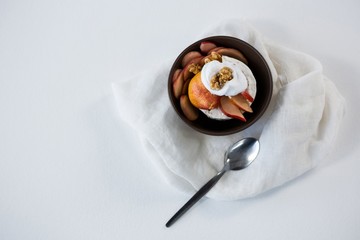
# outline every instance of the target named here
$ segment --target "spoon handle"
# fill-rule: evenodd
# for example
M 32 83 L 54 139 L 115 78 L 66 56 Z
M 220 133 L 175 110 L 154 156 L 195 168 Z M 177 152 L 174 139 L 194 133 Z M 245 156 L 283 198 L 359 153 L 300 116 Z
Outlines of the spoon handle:
M 224 174 L 226 172 L 224 169 L 221 171 L 211 179 L 200 189 L 196 193 L 192 198 L 188 200 L 183 207 L 178 210 L 170 220 L 166 223 L 166 227 L 169 227 L 174 223 L 186 212 L 207 193 L 208 193 L 211 188 L 217 183 Z

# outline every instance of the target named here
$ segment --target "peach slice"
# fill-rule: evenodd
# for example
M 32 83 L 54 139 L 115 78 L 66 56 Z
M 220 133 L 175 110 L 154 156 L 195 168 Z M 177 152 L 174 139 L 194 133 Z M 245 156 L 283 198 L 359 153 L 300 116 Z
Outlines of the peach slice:
M 188 91 L 188 95 L 191 103 L 196 107 L 200 109 L 205 109 L 209 110 L 215 108 L 217 108 L 219 104 L 219 96 L 214 95 L 209 92 L 203 84 L 201 80 L 201 72 L 199 72 L 191 79 L 189 84 Z
M 200 60 L 199 65 L 203 67 L 205 64 L 205 60 L 208 59 L 209 59 L 209 55 L 202 57 L 201 62 Z
M 188 96 L 186 95 L 181 95 L 180 100 L 180 106 L 185 116 L 191 121 L 195 121 L 199 116 L 199 110 L 192 105 L 190 101 Z
M 249 93 L 246 89 L 245 91 L 241 92 L 241 93 L 248 101 L 252 103 L 254 100 L 254 99 Z
M 213 49 L 217 47 L 216 44 L 215 44 L 212 42 L 205 41 L 200 43 L 200 48 L 201 52 L 202 52 L 206 54 L 209 52 Z
M 182 67 L 184 67 L 193 59 L 199 57 L 203 56 L 202 55 L 200 52 L 196 51 L 191 51 L 186 54 L 185 55 L 182 60 Z
M 180 96 L 181 95 L 184 83 L 184 80 L 182 72 L 178 75 L 178 76 L 173 83 L 173 89 L 174 97 L 178 99 Z
M 188 92 L 188 89 L 190 81 L 188 80 L 189 81 L 184 81 L 183 87 L 182 90 L 182 94 L 186 94 L 187 96 Z
M 214 52 L 218 52 L 219 50 L 225 48 L 223 47 L 218 47 L 211 49 L 211 51 L 209 51 L 209 53 Z
M 234 96 L 229 97 L 230 100 L 239 108 L 244 111 L 252 113 L 253 111 L 249 104 L 249 103 L 244 96 L 241 93 Z
M 224 48 L 220 49 L 216 52 L 218 53 L 226 56 L 235 58 L 241 61 L 245 64 L 247 65 L 248 63 L 247 59 L 245 57 L 239 50 L 231 48 Z
M 181 73 L 182 69 L 176 69 L 174 72 L 172 79 L 172 82 L 176 82 L 175 81 L 179 75 Z
M 227 116 L 229 117 L 238 119 L 242 121 L 246 122 L 246 118 L 243 115 L 240 109 L 232 102 L 230 98 L 226 96 L 222 96 L 220 99 L 220 108 L 223 113 Z
M 184 79 L 185 82 L 190 80 L 194 75 L 192 72 L 188 71 L 188 69 L 184 69 L 183 71 Z

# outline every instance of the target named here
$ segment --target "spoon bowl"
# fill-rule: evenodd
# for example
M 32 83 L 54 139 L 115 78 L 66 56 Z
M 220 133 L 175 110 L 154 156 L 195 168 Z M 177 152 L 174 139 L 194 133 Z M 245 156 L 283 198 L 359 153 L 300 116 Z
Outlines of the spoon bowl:
M 207 193 L 220 179 L 227 171 L 232 170 L 239 170 L 243 169 L 247 167 L 254 161 L 258 154 L 260 150 L 260 144 L 258 140 L 254 138 L 245 138 L 231 145 L 225 154 L 224 163 L 224 167 L 197 192 L 181 209 L 177 211 L 173 217 L 166 223 L 166 227 L 170 227 L 174 223 L 187 211 Z
M 229 164 L 230 171 L 231 170 L 239 170 L 243 169 L 247 167 L 254 161 L 257 156 L 260 149 L 260 145 L 258 140 L 254 138 L 245 138 L 235 143 L 231 146 L 229 148 L 225 155 L 225 165 Z

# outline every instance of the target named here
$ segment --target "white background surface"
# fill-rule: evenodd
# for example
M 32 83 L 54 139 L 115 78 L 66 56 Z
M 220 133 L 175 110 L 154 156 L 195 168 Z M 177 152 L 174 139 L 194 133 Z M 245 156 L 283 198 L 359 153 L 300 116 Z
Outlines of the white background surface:
M 211 1 L 94 1 L 20 1 L 0 0 L 0 239 L 244 239 L 360 239 L 360 167 L 359 128 L 360 52 L 359 1 Z M 254 198 L 239 201 L 225 202 L 204 199 L 168 230 L 164 225 L 168 219 L 191 196 L 177 191 L 165 182 L 139 146 L 140 142 L 134 131 L 118 119 L 111 90 L 111 82 L 120 80 L 146 68 L 152 68 L 169 59 L 174 59 L 182 49 L 197 39 L 202 29 L 229 17 L 245 18 L 267 37 L 278 43 L 314 56 L 323 63 L 325 74 L 333 80 L 347 101 L 347 111 L 337 142 L 326 164 L 281 187 Z

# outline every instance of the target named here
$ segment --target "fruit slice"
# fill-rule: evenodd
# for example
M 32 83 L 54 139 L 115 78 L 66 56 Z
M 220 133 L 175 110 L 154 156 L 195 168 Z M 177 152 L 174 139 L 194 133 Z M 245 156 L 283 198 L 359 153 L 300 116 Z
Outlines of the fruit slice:
M 199 110 L 192 105 L 187 95 L 182 95 L 180 98 L 180 106 L 185 116 L 191 121 L 195 121 L 199 116 Z
M 237 49 L 229 48 L 224 48 L 220 49 L 216 52 L 218 53 L 226 56 L 235 58 L 241 61 L 245 64 L 248 64 L 248 62 L 244 55 L 238 50 Z
M 178 99 L 180 96 L 181 95 L 184 83 L 184 81 L 183 76 L 182 71 L 178 76 L 173 83 L 173 89 L 174 97 Z
M 209 51 L 209 53 L 214 52 L 218 52 L 219 50 L 225 48 L 223 47 L 218 47 L 211 49 L 211 51 Z
M 188 95 L 191 102 L 196 108 L 211 110 L 209 109 L 217 108 L 219 104 L 219 96 L 214 95 L 209 92 L 203 84 L 201 80 L 201 72 L 199 72 L 191 79 L 189 84 L 188 91 Z
M 238 119 L 242 121 L 246 122 L 246 120 L 241 111 L 231 100 L 230 98 L 226 96 L 222 96 L 220 99 L 220 108 L 223 113 L 227 116 L 229 117 Z
M 241 93 L 248 101 L 252 103 L 254 100 L 254 99 L 249 93 L 246 89 L 245 91 L 241 92 Z
M 175 82 L 175 81 L 179 75 L 181 73 L 182 69 L 176 69 L 174 72 L 172 79 L 173 82 Z
M 180 94 L 186 94 L 187 96 L 188 92 L 188 89 L 190 81 L 189 79 L 188 81 L 184 81 L 183 88 L 182 89 L 182 93 Z
M 203 58 L 203 56 L 199 56 L 201 57 L 196 57 L 190 60 L 184 68 L 183 70 L 184 80 L 185 81 L 189 80 L 190 79 L 194 76 L 194 73 L 190 72 L 190 67 L 191 69 L 192 64 L 197 64 L 201 67 L 203 66 L 201 62 Z
M 212 42 L 205 41 L 200 43 L 200 48 L 201 52 L 202 52 L 206 54 L 209 52 L 213 49 L 217 47 L 216 44 L 215 44 Z
M 252 113 L 253 112 L 252 108 L 251 108 L 249 103 L 244 96 L 241 93 L 234 96 L 228 97 L 237 107 L 244 111 Z
M 185 55 L 182 60 L 182 67 L 185 67 L 191 60 L 195 58 L 200 57 L 202 56 L 200 52 L 196 51 L 191 51 L 186 54 Z
M 201 61 L 199 63 L 200 66 L 204 66 L 207 59 L 209 59 L 209 55 L 202 57 Z

